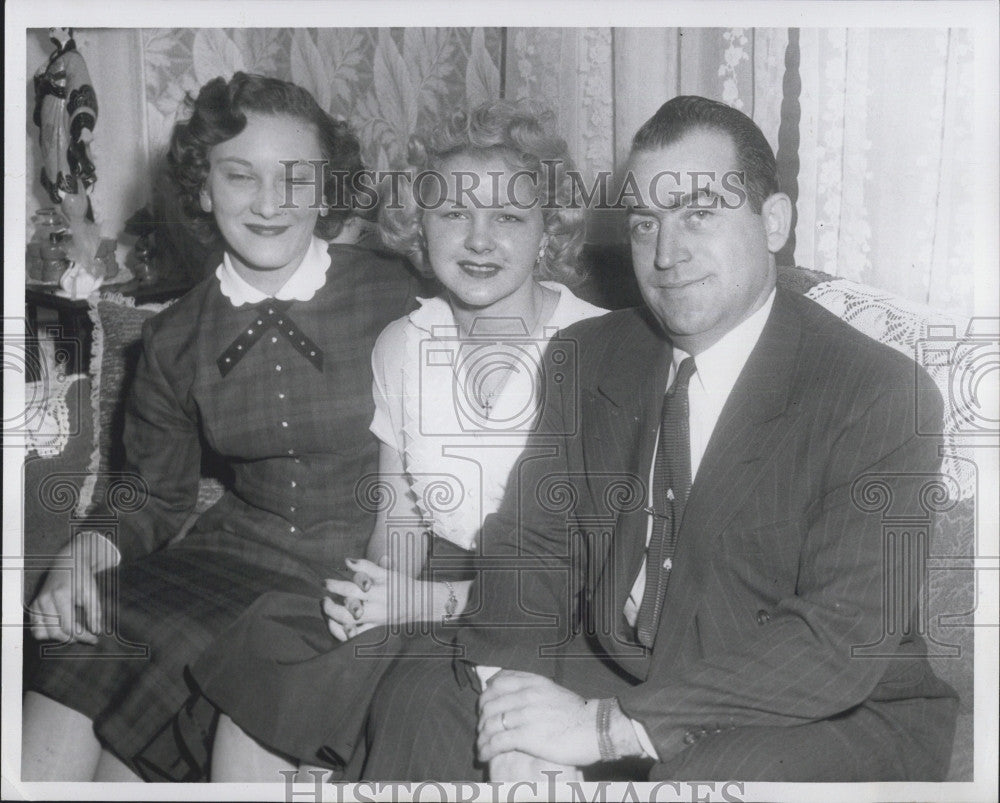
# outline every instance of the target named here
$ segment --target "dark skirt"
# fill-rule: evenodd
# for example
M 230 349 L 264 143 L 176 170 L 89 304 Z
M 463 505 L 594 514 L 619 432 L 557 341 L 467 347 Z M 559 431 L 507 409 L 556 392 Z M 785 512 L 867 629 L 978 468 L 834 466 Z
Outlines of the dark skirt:
M 175 716 L 193 692 L 186 668 L 263 593 L 276 589 L 317 595 L 323 592 L 319 577 L 303 565 L 297 577 L 294 562 L 261 553 L 259 564 L 242 550 L 181 544 L 147 556 L 101 575 L 100 582 L 117 586 L 111 591 L 118 604 L 105 605 L 105 629 L 97 644 L 40 645 L 38 657 L 25 680 L 25 686 L 82 713 L 94 721 L 96 735 L 106 747 L 141 774 L 145 774 L 134 759 Z
M 452 642 L 455 623 L 410 623 L 404 626 L 372 628 L 344 644 L 331 635 L 321 608 L 323 593 L 275 591 L 263 595 L 212 643 L 190 667 L 190 675 L 200 692 L 178 705 L 179 712 L 141 755 L 145 777 L 190 781 L 203 779 L 207 772 L 215 716 L 219 710 L 265 747 L 293 762 L 327 767 L 342 781 L 356 780 L 364 758 L 364 728 L 376 686 L 397 660 L 438 659 L 450 665 L 456 651 Z M 469 554 L 436 538 L 434 553 L 451 557 L 449 571 L 435 571 L 435 579 L 469 579 L 469 570 L 459 565 Z

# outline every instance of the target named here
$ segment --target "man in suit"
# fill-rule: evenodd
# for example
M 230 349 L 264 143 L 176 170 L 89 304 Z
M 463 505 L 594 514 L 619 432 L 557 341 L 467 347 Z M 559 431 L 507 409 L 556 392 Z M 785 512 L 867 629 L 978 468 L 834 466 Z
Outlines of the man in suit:
M 455 636 L 463 656 L 453 663 L 404 661 L 384 680 L 371 712 L 367 778 L 481 778 L 488 764 L 491 780 L 512 780 L 544 761 L 587 768 L 599 778 L 620 758 L 646 759 L 651 778 L 782 781 L 940 780 L 946 774 L 957 704 L 951 689 L 933 677 L 913 628 L 890 633 L 891 604 L 882 590 L 900 558 L 885 547 L 881 517 L 864 509 L 867 482 L 908 500 L 939 471 L 938 440 L 917 433 L 940 431 L 941 397 L 924 371 L 799 295 L 776 289 L 775 255 L 788 237 L 792 204 L 778 189 L 774 156 L 761 132 L 745 114 L 704 98 L 678 97 L 665 104 L 635 135 L 629 162 L 628 224 L 634 267 L 646 306 L 583 322 L 562 334 L 577 346 L 578 383 L 550 387 L 538 436 L 558 441 L 557 453 L 526 460 L 502 507 L 484 526 L 481 570 L 465 626 Z M 582 625 L 573 614 L 579 597 L 585 610 Z

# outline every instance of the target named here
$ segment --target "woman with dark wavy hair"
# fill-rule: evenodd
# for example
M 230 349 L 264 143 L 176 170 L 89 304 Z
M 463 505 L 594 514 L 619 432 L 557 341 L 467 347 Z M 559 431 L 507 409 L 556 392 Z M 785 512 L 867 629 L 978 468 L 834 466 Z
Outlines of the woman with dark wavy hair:
M 350 576 L 328 579 L 322 617 L 317 601 L 301 594 L 273 592 L 260 599 L 192 669 L 206 697 L 223 711 L 212 756 L 212 780 L 277 780 L 279 771 L 310 764 L 335 769 L 347 780 L 356 779 L 363 759 L 363 725 L 376 684 L 401 649 L 447 661 L 449 633 L 435 630 L 461 614 L 467 605 L 472 577 L 466 565 L 481 547 L 477 542 L 484 518 L 497 509 L 527 440 L 539 419 L 541 371 L 570 371 L 571 349 L 550 339 L 561 328 L 604 311 L 576 297 L 561 281 L 575 280 L 584 227 L 583 210 L 573 205 L 572 165 L 564 141 L 552 131 L 551 118 L 528 105 L 497 101 L 453 117 L 427 136 L 411 140 L 408 166 L 383 205 L 378 224 L 383 242 L 437 279 L 442 292 L 384 329 L 373 350 L 375 413 L 371 428 L 380 441 L 379 477 L 358 495 L 378 511 L 366 557 L 348 561 Z M 428 548 L 433 559 L 446 558 L 451 569 L 428 571 Z
M 239 73 L 207 82 L 193 102 L 192 116 L 174 129 L 169 156 L 174 181 L 194 222 L 222 236 L 226 254 L 215 272 L 143 326 L 143 351 L 130 393 L 125 424 L 125 459 L 145 499 L 133 512 L 95 511 L 117 517 L 116 526 L 79 533 L 61 557 L 77 569 L 51 572 L 32 606 L 32 633 L 41 641 L 61 641 L 28 680 L 24 706 L 23 778 L 37 780 L 100 780 L 171 777 L 172 767 L 158 767 L 143 755 L 190 696 L 185 668 L 263 592 L 282 588 L 322 596 L 323 581 L 363 548 L 373 515 L 353 502 L 356 479 L 377 469 L 378 446 L 368 429 L 372 416 L 370 352 L 382 327 L 409 309 L 416 283 L 399 262 L 353 246 L 328 244 L 351 212 L 350 186 L 327 186 L 330 177 L 356 175 L 361 168 L 358 142 L 345 125 L 329 118 L 305 89 L 277 79 Z M 228 472 L 224 496 L 196 520 L 182 540 L 175 539 L 196 505 L 203 453 L 221 458 Z M 115 596 L 98 597 L 97 588 L 111 587 Z

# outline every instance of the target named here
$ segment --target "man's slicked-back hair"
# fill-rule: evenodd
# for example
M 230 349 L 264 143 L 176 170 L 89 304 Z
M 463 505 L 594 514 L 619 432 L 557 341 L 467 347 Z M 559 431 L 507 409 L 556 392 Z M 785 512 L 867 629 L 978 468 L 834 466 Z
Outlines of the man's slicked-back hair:
M 751 209 L 760 215 L 764 200 L 779 190 L 776 161 L 772 149 L 758 126 L 745 114 L 723 103 L 698 96 L 678 96 L 663 104 L 660 108 L 635 134 L 631 149 L 633 153 L 660 149 L 676 142 L 693 130 L 714 130 L 727 134 L 733 141 L 737 159 L 737 169 L 744 173 L 744 186 Z

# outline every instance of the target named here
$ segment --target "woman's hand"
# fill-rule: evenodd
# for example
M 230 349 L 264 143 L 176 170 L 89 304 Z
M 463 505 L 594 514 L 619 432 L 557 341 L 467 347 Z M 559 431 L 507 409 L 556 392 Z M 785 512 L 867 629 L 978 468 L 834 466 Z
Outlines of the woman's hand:
M 51 569 L 30 607 L 31 630 L 34 637 L 41 641 L 81 642 L 94 645 L 102 628 L 103 612 L 96 574 L 117 563 L 117 552 L 107 540 L 95 533 L 82 532 L 56 556 L 55 568 Z
M 328 627 L 335 638 L 345 641 L 374 626 L 396 624 L 433 618 L 434 602 L 437 584 L 421 581 L 404 573 L 390 570 L 367 559 L 347 560 L 348 567 L 354 572 L 352 580 L 327 579 L 324 584 L 328 592 L 343 599 L 341 603 L 329 597 L 323 601 L 323 610 L 328 619 Z

